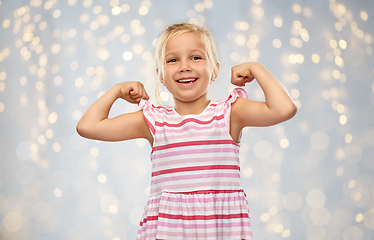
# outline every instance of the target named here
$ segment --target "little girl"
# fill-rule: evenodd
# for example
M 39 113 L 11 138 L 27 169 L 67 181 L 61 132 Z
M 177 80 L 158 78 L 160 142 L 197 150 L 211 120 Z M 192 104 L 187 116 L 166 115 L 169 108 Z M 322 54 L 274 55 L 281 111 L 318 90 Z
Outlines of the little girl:
M 160 36 L 156 50 L 158 78 L 173 96 L 174 108 L 155 106 L 148 101 L 149 98 L 141 82 L 124 82 L 115 85 L 89 107 L 77 125 L 77 130 L 80 135 L 87 138 L 108 141 L 119 141 L 138 138 L 146 138 L 152 146 L 151 158 L 152 166 L 151 197 L 146 205 L 138 231 L 138 239 L 252 239 L 252 235 L 247 199 L 240 182 L 239 147 L 242 129 L 247 126 L 270 126 L 287 120 L 295 115 L 297 108 L 284 87 L 265 67 L 257 63 L 244 63 L 232 68 L 231 83 L 237 86 L 243 86 L 255 78 L 265 94 L 265 103 L 249 100 L 244 90 L 239 88 L 235 89 L 227 99 L 216 101 L 208 99 L 209 86 L 217 77 L 220 67 L 214 41 L 210 32 L 202 27 L 191 24 L 184 23 L 171 25 Z M 120 97 L 131 103 L 138 104 L 142 110 L 136 112 L 123 114 L 113 118 L 107 118 L 112 105 Z

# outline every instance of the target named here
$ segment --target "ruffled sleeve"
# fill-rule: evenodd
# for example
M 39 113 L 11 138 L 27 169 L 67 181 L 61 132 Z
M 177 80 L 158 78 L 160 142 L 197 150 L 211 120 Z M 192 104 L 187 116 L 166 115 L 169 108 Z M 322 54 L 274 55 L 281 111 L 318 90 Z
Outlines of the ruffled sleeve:
M 141 99 L 141 100 L 139 103 L 139 107 L 142 109 L 144 117 L 150 129 L 153 136 L 154 138 L 155 132 L 155 122 L 156 114 L 154 105 L 150 103 L 150 102 L 143 99 Z
M 248 96 L 245 90 L 241 88 L 235 88 L 229 96 L 225 101 L 224 108 L 224 116 L 228 132 L 230 129 L 230 125 L 231 107 L 232 103 L 234 103 L 237 99 L 239 97 L 248 98 Z
M 245 90 L 241 88 L 235 88 L 232 92 L 227 99 L 226 104 L 229 105 L 230 105 L 234 102 L 235 102 L 238 97 L 248 98 L 248 96 Z

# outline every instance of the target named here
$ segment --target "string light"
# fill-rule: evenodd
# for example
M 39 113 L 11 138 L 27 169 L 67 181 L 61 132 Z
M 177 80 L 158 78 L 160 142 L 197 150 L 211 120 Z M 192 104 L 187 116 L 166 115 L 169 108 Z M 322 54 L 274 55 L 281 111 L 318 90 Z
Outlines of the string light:
M 0 154 L 15 167 L 3 167 L 7 174 L 0 175 L 0 198 L 4 236 L 15 239 L 19 236 L 50 234 L 50 239 L 69 232 L 69 238 L 95 238 L 90 232 L 99 231 L 104 238 L 116 240 L 135 238 L 144 203 L 151 193 L 149 178 L 151 167 L 149 160 L 150 145 L 143 139 L 116 144 L 110 144 L 82 139 L 75 133 L 75 125 L 88 106 L 118 81 L 141 80 L 153 101 L 153 90 L 157 83 L 154 55 L 158 34 L 169 23 L 183 20 L 207 25 L 214 34 L 220 55 L 220 80 L 211 84 L 211 99 L 221 99 L 234 88 L 225 75 L 233 65 L 248 61 L 260 62 L 283 82 L 300 109 L 296 117 L 289 122 L 265 129 L 245 127 L 241 142 L 240 159 L 243 187 L 254 210 L 252 226 L 263 229 L 267 238 L 282 238 L 329 239 L 335 237 L 328 229 L 333 229 L 340 238 L 357 240 L 371 237 L 370 233 L 374 228 L 373 197 L 373 164 L 368 153 L 374 147 L 373 110 L 373 69 L 369 67 L 372 57 L 373 35 L 369 25 L 372 15 L 368 10 L 373 5 L 369 0 L 362 10 L 345 0 L 328 0 L 323 9 L 329 11 L 333 19 L 319 15 L 321 10 L 311 3 L 288 3 L 274 15 L 272 9 L 276 6 L 260 0 L 251 1 L 237 5 L 249 14 L 227 11 L 227 21 L 221 25 L 222 16 L 217 14 L 219 8 L 232 9 L 232 3 L 217 4 L 210 0 L 203 0 L 187 4 L 182 11 L 175 3 L 167 7 L 150 0 L 133 3 L 116 0 L 100 3 L 90 0 L 45 1 L 32 0 L 25 4 L 1 2 L 0 11 L 3 17 L 0 27 L 1 38 L 0 57 L 0 113 L 2 121 L 1 130 L 5 133 Z M 139 110 L 137 106 L 118 101 L 112 110 L 112 116 Z M 253 100 L 265 100 L 263 92 L 256 83 L 249 83 L 245 88 Z M 89 216 L 98 218 L 96 230 L 83 226 L 81 221 Z M 172 95 L 163 87 L 159 93 L 163 102 L 172 104 Z M 119 216 L 125 216 L 127 223 L 118 228 Z M 39 225 L 30 231 L 32 223 Z M 336 195 L 328 191 L 336 188 Z M 317 15 L 321 21 L 314 21 Z M 299 218 L 304 225 L 298 223 Z

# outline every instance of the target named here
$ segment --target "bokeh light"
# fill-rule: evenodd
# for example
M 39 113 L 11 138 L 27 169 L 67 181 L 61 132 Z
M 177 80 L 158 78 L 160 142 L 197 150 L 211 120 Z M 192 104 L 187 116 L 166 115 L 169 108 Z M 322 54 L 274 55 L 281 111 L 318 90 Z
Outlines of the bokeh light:
M 30 0 L 26 1 L 0 1 L 0 123 L 0 235 L 5 239 L 110 239 L 114 240 L 135 239 L 144 206 L 150 194 L 151 148 L 145 139 L 114 143 L 109 143 L 84 139 L 77 135 L 75 128 L 77 122 L 89 105 L 115 84 L 124 81 L 141 81 L 154 104 L 158 104 L 154 89 L 160 85 L 157 79 L 154 51 L 159 33 L 169 24 L 182 21 L 204 24 L 211 30 L 215 38 L 220 58 L 220 75 L 211 85 L 209 95 L 211 99 L 224 99 L 234 88 L 230 83 L 230 70 L 232 66 L 249 61 L 259 62 L 269 69 L 285 86 L 299 108 L 296 117 L 282 124 L 267 128 L 249 127 L 244 129 L 239 153 L 243 188 L 246 192 L 250 208 L 254 239 L 331 239 L 358 240 L 374 238 L 374 165 L 372 158 L 374 151 L 374 79 L 372 11 L 374 2 L 340 0 L 283 2 L 281 6 L 274 1 L 227 1 L 197 0 L 181 2 L 171 0 L 111 1 L 73 0 Z M 113 106 L 110 117 L 139 110 L 137 106 L 119 100 Z M 261 101 L 266 98 L 254 80 L 245 87 L 251 100 Z M 161 85 L 159 100 L 165 104 L 172 104 L 172 95 Z

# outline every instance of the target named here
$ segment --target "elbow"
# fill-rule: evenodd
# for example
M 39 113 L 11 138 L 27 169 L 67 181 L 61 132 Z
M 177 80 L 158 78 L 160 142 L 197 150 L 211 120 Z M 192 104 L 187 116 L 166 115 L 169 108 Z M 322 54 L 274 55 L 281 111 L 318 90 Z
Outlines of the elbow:
M 271 114 L 268 115 L 268 121 L 261 125 L 262 126 L 270 126 L 284 122 L 290 119 L 295 116 L 298 110 L 298 109 L 295 103 L 292 101 L 293 102 L 289 102 L 280 104 L 279 108 L 275 109 L 272 109 Z
M 81 122 L 79 121 L 76 126 L 76 131 L 79 135 L 83 137 L 83 127 Z
M 292 100 L 292 103 L 288 104 L 284 109 L 282 114 L 284 119 L 284 121 L 288 120 L 294 117 L 296 114 L 298 110 L 298 108 L 294 102 Z
M 89 130 L 88 132 L 89 127 L 87 127 L 87 124 L 83 123 L 81 119 L 77 124 L 76 129 L 77 133 L 81 136 L 87 138 L 88 134 Z

